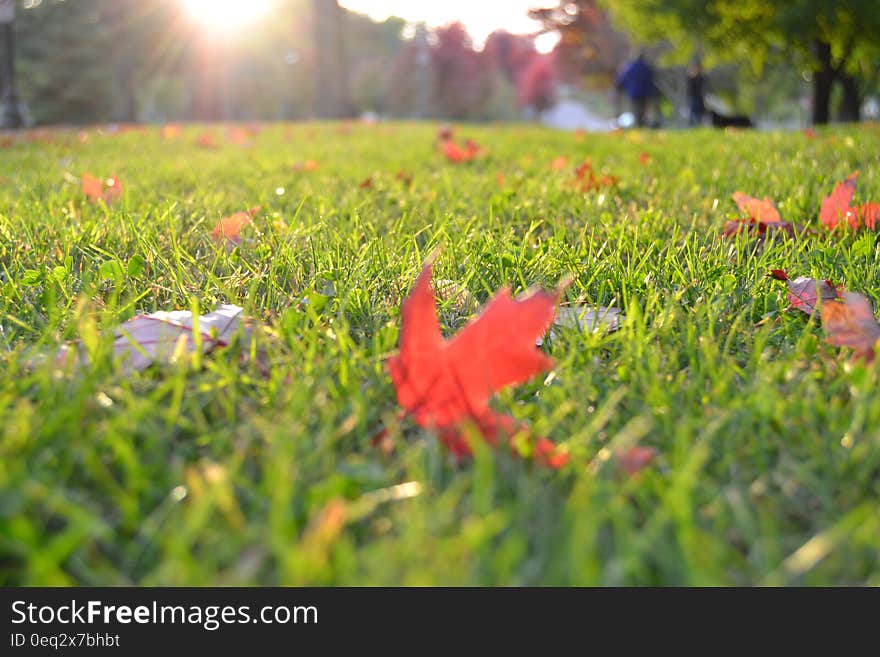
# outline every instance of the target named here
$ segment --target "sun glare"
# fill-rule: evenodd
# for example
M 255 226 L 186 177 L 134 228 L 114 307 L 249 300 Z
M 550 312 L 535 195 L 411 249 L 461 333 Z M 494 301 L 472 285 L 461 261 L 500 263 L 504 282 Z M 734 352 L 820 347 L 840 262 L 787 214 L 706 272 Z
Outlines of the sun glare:
M 272 0 L 182 0 L 183 5 L 190 15 L 207 29 L 220 32 L 231 31 L 254 20 L 266 12 Z

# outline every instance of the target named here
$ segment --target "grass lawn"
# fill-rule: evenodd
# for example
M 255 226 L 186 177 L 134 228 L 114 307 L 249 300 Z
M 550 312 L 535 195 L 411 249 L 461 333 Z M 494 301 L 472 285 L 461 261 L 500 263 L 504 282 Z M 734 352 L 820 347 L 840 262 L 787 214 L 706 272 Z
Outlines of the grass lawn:
M 523 126 L 460 126 L 455 136 L 474 139 L 488 151 L 473 163 L 449 164 L 434 149 L 436 125 L 267 125 L 248 146 L 233 143 L 217 128 L 215 149 L 195 144 L 202 128 L 186 127 L 178 140 L 161 140 L 158 128 L 120 134 L 63 132 L 0 149 L 0 584 L 58 585 L 563 585 L 880 584 L 880 400 L 877 367 L 853 363 L 848 350 L 826 345 L 818 319 L 787 311 L 786 286 L 765 276 L 771 268 L 829 280 L 880 301 L 880 248 L 876 232 L 827 237 L 817 217 L 821 198 L 851 171 L 861 169 L 856 201 L 880 201 L 880 131 L 876 125 L 804 133 L 646 132 L 582 136 Z M 556 362 L 553 372 L 498 395 L 496 405 L 571 452 L 570 464 L 556 471 L 478 444 L 473 460 L 456 463 L 433 434 L 397 417 L 399 406 L 383 362 L 396 349 L 401 305 L 425 259 L 440 246 L 434 277 L 455 282 L 481 303 L 506 282 L 517 292 L 574 277 L 563 302 L 620 306 L 627 317 L 610 335 L 560 328 L 543 346 Z M 112 362 L 113 327 L 143 311 L 212 308 L 231 302 L 268 327 L 262 359 L 242 359 L 236 346 L 131 374 Z M 730 197 L 737 190 L 774 199 L 784 219 L 806 224 L 820 233 L 796 241 L 774 237 L 761 249 L 745 236 L 721 239 L 723 222 L 741 216 Z M 230 252 L 209 239 L 222 216 L 262 205 L 246 243 Z M 78 180 L 83 173 L 122 179 L 124 196 L 110 206 L 85 200 Z M 597 173 L 619 176 L 618 186 L 584 193 L 571 188 L 572 168 L 589 157 Z M 76 370 L 33 358 L 79 338 L 91 363 Z M 657 449 L 655 460 L 631 477 L 618 467 L 614 451 L 634 444 Z M 454 296 L 439 306 L 444 332 L 459 330 L 474 311 Z M 384 426 L 394 445 L 390 454 L 370 444 Z M 292 167 L 308 159 L 321 165 L 313 172 Z M 550 167 L 559 155 L 570 159 L 564 171 Z

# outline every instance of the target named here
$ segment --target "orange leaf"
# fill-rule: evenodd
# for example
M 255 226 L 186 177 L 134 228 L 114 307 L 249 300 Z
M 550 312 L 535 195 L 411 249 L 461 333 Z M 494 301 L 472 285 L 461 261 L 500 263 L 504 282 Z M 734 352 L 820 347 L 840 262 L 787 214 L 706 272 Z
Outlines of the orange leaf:
M 218 147 L 212 133 L 206 132 L 203 133 L 197 138 L 196 143 L 200 147 L 212 149 Z
M 108 205 L 117 200 L 122 196 L 123 191 L 122 184 L 118 177 L 114 176 L 104 181 L 89 174 L 84 174 L 82 178 L 82 186 L 83 192 L 91 203 L 102 199 Z
M 90 202 L 97 202 L 102 197 L 103 191 L 103 184 L 101 180 L 88 174 L 84 174 L 82 177 L 82 190 Z
M 180 126 L 173 124 L 165 124 L 161 129 L 160 134 L 163 139 L 168 140 L 172 140 L 176 139 L 180 136 L 181 132 Z
M 245 145 L 249 143 L 249 139 L 253 134 L 248 129 L 235 126 L 228 126 L 226 133 L 227 139 L 231 142 L 237 145 Z
M 853 229 L 858 228 L 858 217 L 856 213 L 850 206 L 856 187 L 859 172 L 857 170 L 836 186 L 830 195 L 823 198 L 820 210 L 820 221 L 830 230 L 835 229 L 841 220 L 846 220 Z
M 300 172 L 305 171 L 313 172 L 317 170 L 321 167 L 318 162 L 314 160 L 306 160 L 305 162 L 299 163 L 295 163 L 293 166 L 294 171 Z
M 762 199 L 754 198 L 740 191 L 733 193 L 733 198 L 740 210 L 744 212 L 751 218 L 758 222 L 765 224 L 778 223 L 782 222 L 781 215 L 769 197 Z
M 220 220 L 211 233 L 212 239 L 219 241 L 226 240 L 228 246 L 232 246 L 240 244 L 241 238 L 240 234 L 243 227 L 252 223 L 252 219 L 259 211 L 261 207 L 257 206 L 246 212 L 245 211 L 237 212 Z
M 827 334 L 827 342 L 832 345 L 849 347 L 853 349 L 857 358 L 870 362 L 875 359 L 875 348 L 880 342 L 880 325 L 875 319 L 871 305 L 867 298 L 860 294 L 852 292 L 844 292 L 840 301 L 826 303 L 822 307 L 822 322 Z

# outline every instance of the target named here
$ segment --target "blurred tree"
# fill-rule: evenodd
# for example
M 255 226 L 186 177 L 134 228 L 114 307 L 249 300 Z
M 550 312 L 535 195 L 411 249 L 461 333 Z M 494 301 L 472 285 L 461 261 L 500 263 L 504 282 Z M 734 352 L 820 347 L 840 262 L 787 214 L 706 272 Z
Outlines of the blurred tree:
M 484 45 L 483 54 L 488 60 L 488 64 L 493 70 L 502 74 L 510 84 L 516 85 L 524 72 L 538 55 L 532 36 L 511 34 L 503 30 L 498 30 L 490 34 Z
M 391 82 L 389 63 L 394 61 L 403 44 L 402 33 L 407 22 L 402 19 L 393 17 L 381 22 L 375 22 L 368 17 L 357 13 L 349 13 L 346 22 L 346 41 L 349 51 L 357 53 L 357 57 L 352 61 L 350 73 L 352 102 L 359 111 L 369 110 L 378 113 L 386 113 L 390 107 L 387 91 Z
M 675 0 L 652 1 L 638 0 L 607 0 L 617 19 L 641 40 L 665 40 L 678 46 L 685 57 L 697 46 L 706 45 L 718 59 L 750 62 L 754 69 L 760 71 L 770 62 L 793 61 L 806 70 L 812 84 L 812 122 L 820 125 L 829 121 L 832 88 L 835 81 L 841 82 L 843 89 L 840 117 L 850 120 L 858 120 L 863 94 L 868 85 L 876 84 L 876 72 L 880 58 L 880 42 L 876 37 L 880 29 L 880 9 L 876 0 L 800 0 L 796 3 L 789 0 Z
M 436 43 L 431 47 L 430 58 L 433 74 L 433 90 L 432 107 L 442 116 L 454 119 L 474 118 L 491 93 L 489 72 L 484 59 L 473 48 L 471 40 L 463 25 L 457 22 L 448 26 L 439 28 L 435 32 Z
M 318 115 L 324 118 L 345 118 L 353 115 L 349 84 L 349 64 L 346 47 L 346 16 L 336 0 L 313 0 L 315 52 L 315 77 Z
M 562 0 L 555 6 L 530 10 L 529 15 L 542 23 L 545 32 L 558 31 L 561 37 L 554 50 L 558 70 L 566 80 L 581 82 L 597 82 L 604 85 L 610 84 L 629 51 L 629 43 L 626 35 L 614 29 L 608 14 L 596 0 Z
M 549 108 L 556 102 L 556 73 L 552 56 L 544 55 L 533 58 L 527 69 L 523 72 L 518 85 L 518 103 L 522 106 L 531 107 L 537 114 Z
M 414 38 L 402 45 L 392 65 L 387 92 L 388 109 L 393 116 L 412 118 L 425 118 L 431 115 L 430 106 L 431 96 L 433 92 L 433 81 L 431 71 L 430 47 L 428 41 L 428 32 L 425 24 L 418 24 Z

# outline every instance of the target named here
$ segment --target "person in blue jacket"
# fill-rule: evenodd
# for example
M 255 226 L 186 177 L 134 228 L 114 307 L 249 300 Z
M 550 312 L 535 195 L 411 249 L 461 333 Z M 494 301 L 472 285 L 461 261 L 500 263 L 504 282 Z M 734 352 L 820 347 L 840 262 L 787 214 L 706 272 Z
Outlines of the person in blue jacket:
M 640 51 L 637 57 L 625 65 L 616 78 L 616 89 L 625 93 L 632 103 L 636 124 L 640 127 L 646 126 L 646 115 L 648 105 L 657 94 L 654 69 L 647 59 L 644 51 Z

